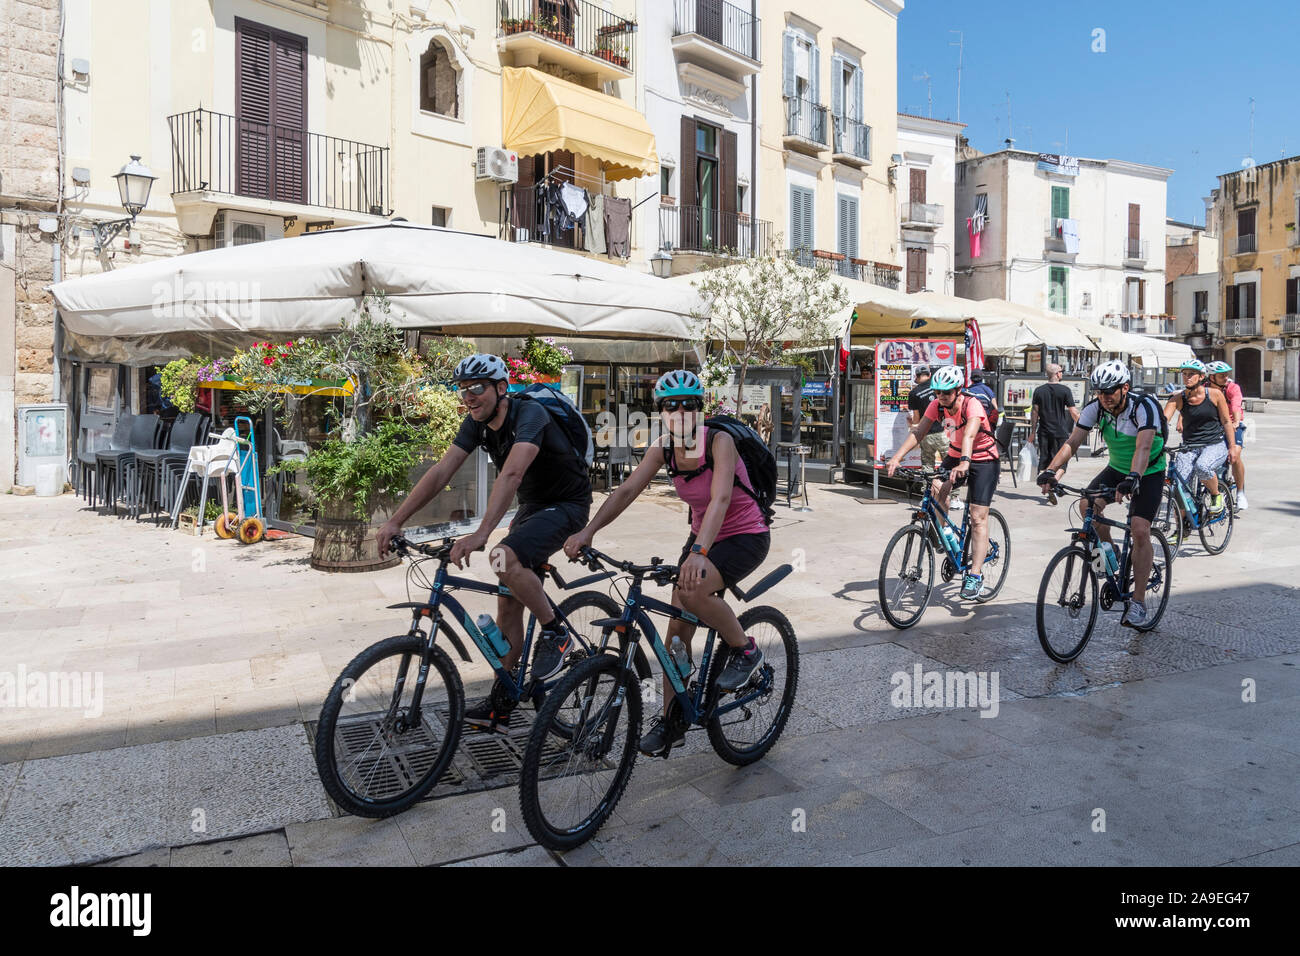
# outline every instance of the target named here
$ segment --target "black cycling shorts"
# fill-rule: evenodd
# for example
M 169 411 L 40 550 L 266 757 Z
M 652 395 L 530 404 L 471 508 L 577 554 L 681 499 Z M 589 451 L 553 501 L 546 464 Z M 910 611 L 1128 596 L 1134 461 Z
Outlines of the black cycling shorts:
M 718 570 L 726 587 L 734 586 L 758 568 L 767 557 L 770 546 L 770 531 L 759 534 L 738 534 L 714 542 L 704 560 L 712 563 Z M 695 544 L 696 536 L 692 532 L 684 545 L 678 564 L 684 564 L 690 554 L 691 547 Z
M 998 481 L 1000 460 L 996 459 L 991 461 L 970 461 L 968 475 L 964 478 L 954 479 L 953 490 L 963 487 L 969 477 L 970 489 L 968 500 L 970 504 L 985 506 L 991 505 Z M 944 458 L 941 467 L 950 471 L 960 463 L 960 459 L 949 455 Z
M 535 569 L 548 561 L 550 557 L 560 549 L 569 536 L 581 530 L 587 524 L 590 505 L 571 502 L 562 502 L 553 504 L 521 509 L 509 527 L 508 535 L 499 543 L 510 548 L 524 567 Z
M 1133 501 L 1132 516 L 1154 521 L 1162 501 L 1164 485 L 1164 474 L 1159 471 L 1141 477 L 1138 491 Z M 1091 492 L 1101 487 L 1114 487 L 1127 478 L 1126 474 L 1107 465 L 1090 483 L 1086 490 Z

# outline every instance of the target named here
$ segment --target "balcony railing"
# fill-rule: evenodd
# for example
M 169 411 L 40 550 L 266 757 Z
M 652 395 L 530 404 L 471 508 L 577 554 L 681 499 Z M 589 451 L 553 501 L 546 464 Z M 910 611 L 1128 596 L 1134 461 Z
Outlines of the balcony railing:
M 1234 244 L 1234 254 L 1239 255 L 1252 253 L 1256 252 L 1256 234 L 1249 234 L 1236 237 Z
M 732 52 L 756 61 L 760 61 L 760 20 L 747 11 L 721 0 L 675 0 L 676 18 L 673 36 L 696 34 L 721 46 Z
M 901 214 L 901 223 L 906 224 L 916 224 L 928 226 L 938 226 L 943 224 L 943 205 L 913 202 L 903 203 Z
M 1173 320 L 1159 316 L 1123 316 L 1121 327 L 1123 332 L 1152 336 L 1173 336 L 1175 329 Z
M 168 116 L 172 147 L 173 171 L 173 194 L 204 191 L 381 216 L 391 214 L 389 148 L 377 146 L 287 127 L 272 125 L 201 109 Z
M 813 267 L 819 264 L 826 265 L 836 274 L 866 282 L 883 287 L 898 290 L 900 283 L 901 267 L 858 259 L 836 253 L 806 248 L 797 248 L 790 250 L 796 264 L 806 267 Z
M 1138 261 L 1146 261 L 1148 258 L 1148 240 L 1129 238 L 1126 240 L 1125 255 L 1126 259 Z
M 593 57 L 604 60 L 628 71 L 634 71 L 634 46 L 632 34 L 636 32 L 637 22 L 620 17 L 584 0 L 497 0 L 497 37 L 528 33 L 539 35 Z
M 867 162 L 871 159 L 871 127 L 851 118 L 840 116 L 833 116 L 833 154 L 848 156 Z
M 1282 330 L 1283 334 L 1292 334 L 1300 332 L 1300 315 L 1294 314 L 1283 315 L 1282 322 Z
M 677 252 L 697 252 L 752 257 L 766 250 L 772 231 L 772 223 L 765 220 L 753 220 L 747 214 L 726 212 L 699 206 L 660 206 L 660 249 Z
M 1259 335 L 1260 323 L 1258 318 L 1227 319 L 1222 322 L 1223 335 L 1229 337 L 1255 337 Z
M 1300 225 L 1297 225 L 1297 227 L 1291 230 L 1287 239 L 1287 246 L 1290 248 L 1300 247 Z
M 541 243 L 564 249 L 585 250 L 586 242 L 582 224 L 575 225 L 562 214 L 562 206 L 548 202 L 547 184 L 523 185 L 516 184 L 502 189 L 500 194 L 499 237 L 507 241 Z M 593 183 L 589 192 L 599 192 L 607 196 L 613 195 L 608 186 L 598 187 Z M 607 254 L 607 248 L 591 249 L 596 254 Z M 634 233 L 629 222 L 629 244 Z M 569 180 L 572 175 L 564 175 L 560 179 Z
M 816 104 L 805 98 L 785 97 L 786 116 L 785 136 L 798 138 L 824 147 L 828 145 L 827 138 L 827 108 Z

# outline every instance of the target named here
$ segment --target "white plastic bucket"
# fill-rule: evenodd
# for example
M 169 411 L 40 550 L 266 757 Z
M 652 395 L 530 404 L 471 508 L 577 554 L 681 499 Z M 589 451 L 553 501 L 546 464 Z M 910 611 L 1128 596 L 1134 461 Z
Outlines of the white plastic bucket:
M 35 492 L 37 496 L 48 497 L 60 495 L 63 491 L 64 481 L 64 467 L 60 464 L 46 464 L 37 467 L 36 474 Z

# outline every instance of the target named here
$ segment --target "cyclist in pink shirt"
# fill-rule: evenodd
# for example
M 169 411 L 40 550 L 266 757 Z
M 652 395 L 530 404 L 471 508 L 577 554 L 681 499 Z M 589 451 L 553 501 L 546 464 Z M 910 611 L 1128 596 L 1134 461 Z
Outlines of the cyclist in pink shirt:
M 674 370 L 662 376 L 653 391 L 664 429 L 632 474 L 612 492 L 585 528 L 565 541 L 564 552 L 572 559 L 593 542 L 595 533 L 618 517 L 644 490 L 661 468 L 667 466 L 677 493 L 690 507 L 690 532 L 679 559 L 679 575 L 670 601 L 714 628 L 729 647 L 729 657 L 716 685 L 726 692 L 743 686 L 762 664 L 763 654 L 751 637 L 746 636 L 734 611 L 720 595 L 751 573 L 765 560 L 771 544 L 767 521 L 753 494 L 748 472 L 729 433 L 703 425 L 704 390 L 697 376 L 688 370 Z M 664 676 L 664 714 L 641 739 L 640 751 L 649 755 L 666 754 L 684 735 L 684 728 L 667 719 L 674 689 Z M 676 618 L 668 624 L 665 641 L 670 647 L 675 636 L 689 648 L 696 627 Z
M 1237 511 L 1245 511 L 1248 507 L 1245 491 L 1244 439 L 1245 430 L 1244 417 L 1244 398 L 1240 386 L 1233 380 L 1227 377 L 1233 368 L 1224 361 L 1216 361 L 1208 364 L 1210 382 L 1222 391 L 1229 404 L 1230 419 L 1234 429 L 1234 441 L 1240 450 L 1232 466 L 1233 476 L 1236 487 L 1235 501 Z

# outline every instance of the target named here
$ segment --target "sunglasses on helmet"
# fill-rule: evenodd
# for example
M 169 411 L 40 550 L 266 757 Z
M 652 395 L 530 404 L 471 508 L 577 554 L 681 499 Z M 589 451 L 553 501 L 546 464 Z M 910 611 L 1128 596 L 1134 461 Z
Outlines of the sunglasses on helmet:
M 702 403 L 700 399 L 696 398 L 671 398 L 659 400 L 659 409 L 662 411 L 667 411 L 671 412 L 679 410 L 688 411 L 699 411 L 702 407 Z

